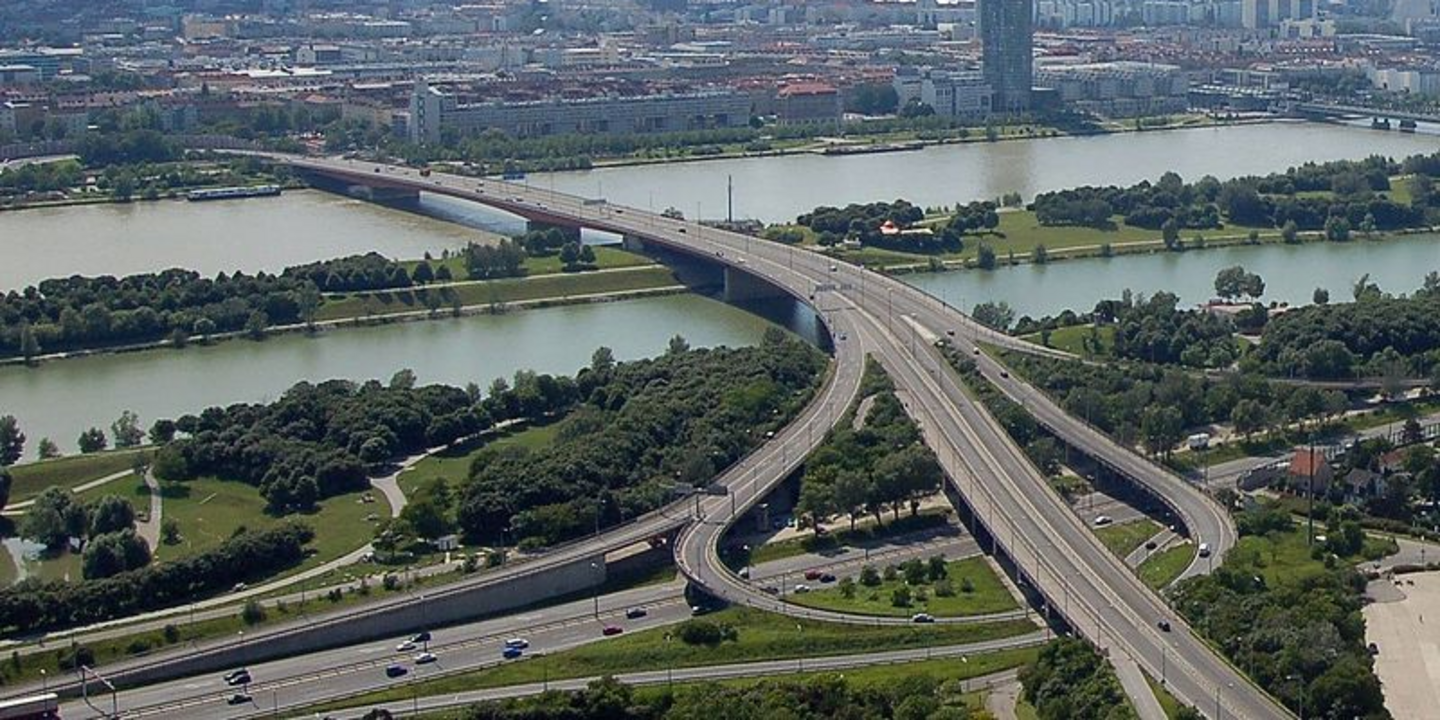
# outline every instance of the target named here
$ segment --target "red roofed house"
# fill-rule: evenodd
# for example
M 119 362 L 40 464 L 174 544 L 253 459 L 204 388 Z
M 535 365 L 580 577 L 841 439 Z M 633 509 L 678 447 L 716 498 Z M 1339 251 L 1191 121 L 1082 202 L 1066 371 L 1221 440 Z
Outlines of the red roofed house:
M 1334 471 L 1322 451 L 1306 448 L 1296 449 L 1288 469 L 1289 483 L 1298 495 L 1305 495 L 1313 488 L 1314 495 L 1321 496 L 1327 494 L 1329 486 L 1334 477 Z
M 779 125 L 797 125 L 838 123 L 842 118 L 842 107 L 841 96 L 836 87 L 825 83 L 808 81 L 784 84 L 777 93 L 776 114 Z

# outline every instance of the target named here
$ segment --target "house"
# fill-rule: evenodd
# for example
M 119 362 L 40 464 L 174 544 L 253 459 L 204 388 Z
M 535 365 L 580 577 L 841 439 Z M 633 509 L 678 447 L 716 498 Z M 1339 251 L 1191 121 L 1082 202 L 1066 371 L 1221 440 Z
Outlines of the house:
M 1296 494 L 1303 495 L 1313 492 L 1317 497 L 1326 495 L 1331 483 L 1334 479 L 1334 471 L 1323 452 L 1312 448 L 1302 448 L 1295 451 L 1287 471 L 1289 484 Z
M 1355 468 L 1345 475 L 1342 481 L 1346 503 L 1358 504 L 1370 499 L 1384 496 L 1387 490 L 1387 480 L 1385 476 L 1365 468 Z
M 431 540 L 431 544 L 439 551 L 446 552 L 456 550 L 460 548 L 459 536 L 454 534 L 449 534 Z

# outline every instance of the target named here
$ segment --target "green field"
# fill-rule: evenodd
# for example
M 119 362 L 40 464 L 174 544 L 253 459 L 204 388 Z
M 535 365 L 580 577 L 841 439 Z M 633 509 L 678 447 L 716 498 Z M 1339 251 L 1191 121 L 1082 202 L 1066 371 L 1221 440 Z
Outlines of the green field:
M 59 458 L 9 467 L 13 480 L 10 498 L 11 504 L 33 498 L 45 489 L 52 486 L 71 488 L 133 467 L 136 455 L 142 453 L 150 453 L 148 449 L 127 449 L 97 453 L 67 456 Z
M 627 251 L 614 246 L 592 246 L 596 259 L 594 266 L 596 270 L 654 265 L 655 261 L 645 256 Z M 565 272 L 557 253 L 548 256 L 534 257 L 527 257 L 523 266 L 527 275 L 531 277 Z M 459 281 L 464 280 L 468 277 L 463 255 L 458 254 L 446 259 L 436 258 L 429 261 L 433 269 L 437 270 L 442 266 L 448 267 L 454 280 Z M 420 260 L 410 260 L 399 263 L 410 273 Z
M 1148 558 L 1137 568 L 1140 579 L 1153 589 L 1161 589 L 1172 583 L 1192 562 L 1195 552 L 1195 545 L 1188 543 L 1167 549 Z
M 856 584 L 853 597 L 846 599 L 838 587 L 828 587 L 801 594 L 789 594 L 786 599 L 791 603 L 812 608 L 871 615 L 908 617 L 918 612 L 926 612 L 938 617 L 956 617 L 1005 612 L 1020 607 L 983 556 L 947 563 L 948 578 L 954 593 L 951 597 L 937 596 L 931 583 L 909 586 L 913 594 L 923 589 L 927 600 L 913 602 L 904 608 L 892 605 L 892 592 L 905 585 L 903 574 L 894 581 L 883 581 L 874 588 Z M 962 582 L 967 578 L 973 586 L 972 592 L 961 591 Z
M 1032 622 L 1019 620 L 998 623 L 912 627 L 857 626 L 796 619 L 735 606 L 706 616 L 706 621 L 736 627 L 739 639 L 712 647 L 688 645 L 672 637 L 673 628 L 657 628 L 627 634 L 545 656 L 542 648 L 535 648 L 526 660 L 372 693 L 336 705 L 353 706 L 462 691 L 569 678 L 597 676 L 637 671 L 849 654 L 952 645 L 1022 635 L 1036 630 Z
M 1087 358 L 1108 356 L 1113 349 L 1116 329 L 1114 325 L 1105 325 L 1093 330 L 1100 343 L 1099 352 L 1094 352 L 1083 343 L 1091 335 L 1093 326 L 1086 324 L 1059 328 L 1051 332 L 1049 347 L 1057 349 Z M 1022 336 L 1022 339 L 1035 344 L 1043 344 L 1040 332 Z
M 1269 586 L 1274 587 L 1283 583 L 1300 582 L 1306 578 L 1325 572 L 1324 562 L 1311 557 L 1304 522 L 1297 522 L 1296 527 L 1288 532 L 1272 533 L 1265 536 L 1243 536 L 1225 559 L 1236 572 L 1261 575 Z M 1394 541 L 1367 536 L 1361 553 L 1340 560 L 1353 564 L 1368 558 L 1380 558 L 1395 551 Z M 1324 534 L 1324 529 L 1317 524 L 1316 535 Z
M 315 552 L 299 567 L 306 568 L 332 560 L 360 547 L 372 538 L 375 523 L 367 519 L 372 513 L 378 519 L 389 518 L 389 507 L 381 493 L 370 493 L 376 502 L 363 504 L 359 499 L 367 493 L 359 492 L 333 497 L 321 502 L 319 510 L 312 514 L 294 514 L 278 518 L 264 511 L 265 502 L 256 488 L 242 483 L 209 478 L 202 478 L 183 483 L 162 484 L 163 517 L 176 519 L 183 540 L 175 546 L 160 545 L 155 555 L 162 560 L 186 556 L 212 548 L 231 536 L 241 527 L 253 530 L 265 528 L 292 519 L 306 523 L 316 531 L 316 538 L 309 547 Z
M 1157 523 L 1148 519 L 1140 519 L 1134 521 L 1097 528 L 1095 532 L 1108 549 L 1123 559 L 1137 548 L 1141 547 L 1145 541 L 1157 534 L 1163 528 Z
M 823 536 L 817 536 L 812 532 L 799 536 L 767 543 L 752 550 L 748 557 L 740 552 L 732 550 L 726 554 L 725 560 L 736 570 L 748 564 L 758 564 L 815 552 L 822 552 L 845 546 L 855 546 L 926 529 L 939 527 L 947 522 L 948 511 L 938 508 L 926 508 L 918 515 L 905 517 L 880 524 L 871 516 L 858 521 L 854 530 L 848 529 L 839 530 Z
M 444 478 L 453 486 L 468 477 L 471 461 L 485 449 L 512 446 L 518 446 L 536 450 L 549 446 L 554 440 L 559 425 L 553 424 L 533 426 L 487 435 L 446 449 L 422 460 L 401 474 L 398 479 L 400 487 L 408 494 L 414 492 L 433 479 Z
M 668 268 L 653 266 L 611 272 L 586 274 L 542 275 L 531 278 L 506 279 L 458 284 L 451 288 L 464 306 L 478 306 L 548 299 L 562 299 L 571 297 L 663 288 L 676 286 L 679 282 Z M 317 313 L 317 320 L 321 321 L 413 312 L 427 310 L 424 297 L 429 293 L 441 293 L 439 289 L 406 290 L 342 296 L 329 296 Z M 450 312 L 449 303 L 443 303 L 438 312 Z

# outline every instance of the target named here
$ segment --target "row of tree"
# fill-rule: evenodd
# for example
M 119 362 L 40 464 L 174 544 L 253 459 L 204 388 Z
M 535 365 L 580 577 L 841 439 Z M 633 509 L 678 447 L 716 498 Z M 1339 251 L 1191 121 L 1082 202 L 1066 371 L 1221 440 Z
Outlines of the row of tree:
M 943 473 L 933 453 L 921 440 L 919 431 L 895 395 L 893 385 L 882 369 L 872 359 L 866 366 L 865 393 L 869 400 L 867 411 L 857 430 L 854 422 L 841 422 L 807 460 L 796 510 L 805 525 L 814 526 L 836 515 L 848 516 L 852 526 L 860 516 L 873 515 L 878 523 L 887 507 L 897 519 L 902 509 L 908 505 L 913 515 L 920 499 L 939 491 L 943 478 Z
M 107 578 L 77 582 L 45 581 L 31 577 L 0 591 L 0 630 L 35 632 L 92 624 L 169 606 L 230 589 L 236 582 L 268 576 L 302 561 L 306 546 L 314 537 L 313 531 L 303 524 L 287 523 L 267 530 L 241 532 L 214 548 L 192 556 L 122 572 Z

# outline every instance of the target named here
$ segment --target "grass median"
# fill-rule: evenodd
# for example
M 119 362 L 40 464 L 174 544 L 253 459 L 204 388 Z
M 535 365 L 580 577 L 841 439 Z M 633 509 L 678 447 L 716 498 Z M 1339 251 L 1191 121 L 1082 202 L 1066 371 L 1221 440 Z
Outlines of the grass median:
M 1196 547 L 1188 542 L 1153 555 L 1142 562 L 1138 569 L 1139 577 L 1150 587 L 1157 590 L 1167 587 L 1189 567 L 1194 557 Z
M 561 679 L 609 675 L 667 668 L 684 668 L 799 658 L 857 654 L 962 644 L 1020 636 L 1036 630 L 1035 624 L 1024 620 L 968 625 L 934 625 L 921 627 L 859 626 L 798 619 L 736 606 L 705 617 L 704 621 L 735 628 L 738 639 L 714 645 L 689 645 L 674 636 L 674 628 L 658 628 L 628 634 L 568 650 L 447 677 L 389 688 L 331 704 L 325 708 L 354 707 L 427 696 Z
M 1148 519 L 1141 519 L 1112 525 L 1096 529 L 1096 533 L 1107 548 L 1123 559 L 1156 534 L 1163 528 L 1157 523 Z
M 793 604 L 819 609 L 870 615 L 907 617 L 918 612 L 925 612 L 938 617 L 960 617 L 1003 612 L 1018 609 L 1017 603 L 983 556 L 946 563 L 947 574 L 944 580 L 908 585 L 902 572 L 892 580 L 881 579 L 877 585 L 867 586 L 858 583 L 852 586 L 847 597 L 845 588 L 835 587 L 787 596 L 787 600 Z M 904 604 L 897 604 L 898 595 L 903 596 Z

